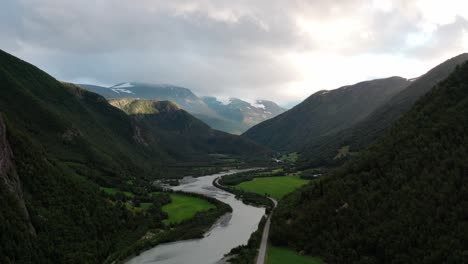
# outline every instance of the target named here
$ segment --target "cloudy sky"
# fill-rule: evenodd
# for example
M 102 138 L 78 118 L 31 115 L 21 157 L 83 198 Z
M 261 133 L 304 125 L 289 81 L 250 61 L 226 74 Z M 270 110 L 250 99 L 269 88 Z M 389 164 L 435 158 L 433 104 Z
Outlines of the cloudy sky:
M 34 64 L 61 80 L 108 85 L 126 81 L 135 81 L 176 84 L 190 88 L 199 95 L 231 96 L 252 100 L 257 98 L 270 99 L 286 104 L 299 101 L 319 90 L 330 89 L 364 80 L 395 75 L 411 78 L 422 74 L 440 62 L 468 50 L 468 0 L 404 0 L 400 1 L 380 0 L 338 0 L 334 1 L 316 0 L 191 0 L 3 0 L 0 11 L 0 48 Z

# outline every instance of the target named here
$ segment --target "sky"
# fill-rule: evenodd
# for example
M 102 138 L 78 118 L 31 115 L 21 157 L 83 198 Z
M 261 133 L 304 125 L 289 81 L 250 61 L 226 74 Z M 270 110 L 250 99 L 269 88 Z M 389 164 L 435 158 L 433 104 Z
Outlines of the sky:
M 283 105 L 292 105 L 320 90 L 329 90 L 361 81 L 398 75 L 407 78 L 417 77 L 443 61 L 468 50 L 468 0 L 404 0 L 400 1 L 378 0 L 281 0 L 93 0 L 3 0 L 0 11 L 0 48 L 37 66 L 60 80 L 109 86 L 117 83 L 131 81 L 172 84 L 189 88 L 198 95 L 241 98 L 246 100 L 265 99 L 273 100 Z

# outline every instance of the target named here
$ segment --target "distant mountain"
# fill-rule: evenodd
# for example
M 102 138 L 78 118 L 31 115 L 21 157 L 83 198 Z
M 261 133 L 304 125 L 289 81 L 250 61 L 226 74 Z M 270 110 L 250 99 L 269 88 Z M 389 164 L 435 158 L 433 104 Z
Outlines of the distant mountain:
M 254 105 L 239 99 L 231 99 L 228 104 L 224 104 L 213 97 L 207 97 L 199 98 L 190 90 L 186 88 L 171 85 L 153 84 L 148 84 L 133 82 L 121 83 L 111 87 L 104 87 L 86 84 L 79 84 L 84 88 L 102 95 L 109 99 L 126 98 L 134 98 L 164 100 L 168 100 L 173 102 L 210 126 L 215 129 L 235 134 L 240 134 L 252 126 L 286 111 L 273 102 L 269 101 L 260 100 Z
M 412 82 L 400 77 L 389 77 L 391 78 L 380 79 L 362 82 L 352 85 L 342 87 L 335 90 L 327 91 L 320 91 L 314 94 L 298 105 L 282 114 L 261 123 L 251 128 L 242 135 L 262 145 L 278 151 L 300 151 L 305 144 L 311 144 L 322 137 L 328 135 L 332 135 L 342 130 L 350 127 L 367 117 L 373 111 L 385 103 L 393 96 L 407 87 Z
M 405 89 L 398 93 L 385 103 L 379 107 L 367 117 L 353 126 L 338 133 L 326 136 L 308 144 L 301 150 L 302 153 L 300 163 L 304 166 L 316 166 L 331 165 L 343 162 L 344 158 L 349 156 L 345 153 L 355 153 L 365 148 L 379 136 L 406 111 L 411 108 L 415 101 L 425 94 L 438 83 L 448 77 L 451 72 L 460 64 L 468 60 L 468 54 L 464 53 L 442 63 L 429 71 L 425 74 L 417 78 L 410 80 L 410 85 Z
M 245 129 L 247 129 L 252 126 L 266 120 L 276 116 L 284 112 L 285 110 L 272 101 L 262 100 L 258 100 L 253 104 L 247 102 L 237 98 L 230 98 L 228 102 L 224 103 L 220 101 L 214 97 L 203 97 L 202 100 L 213 110 L 219 115 L 228 120 L 239 123 L 243 124 Z
M 124 98 L 158 99 L 159 100 L 169 100 L 174 102 L 184 109 L 192 113 L 208 115 L 216 115 L 209 107 L 189 89 L 182 87 L 163 84 L 150 84 L 134 82 L 128 82 L 126 83 L 121 83 L 108 88 L 91 85 L 81 84 L 79 85 L 83 87 L 111 99 Z
M 330 173 L 281 201 L 275 211 L 272 222 L 271 241 L 275 246 L 289 246 L 303 253 L 321 257 L 325 263 L 467 263 L 468 224 L 466 207 L 468 203 L 468 64 L 464 62 L 446 79 L 434 87 L 424 95 L 368 148 L 339 169 Z
M 250 141 L 239 136 L 230 134 L 212 129 L 207 125 L 176 105 L 176 104 L 170 101 L 163 101 L 144 99 L 129 99 L 112 99 L 108 102 L 121 109 L 134 118 L 139 123 L 143 124 L 150 129 L 153 137 L 158 139 L 158 143 L 173 157 L 179 160 L 194 162 L 197 161 L 205 161 L 210 159 L 210 155 L 221 154 L 227 154 L 237 156 L 257 158 L 263 154 L 268 154 L 267 150 Z

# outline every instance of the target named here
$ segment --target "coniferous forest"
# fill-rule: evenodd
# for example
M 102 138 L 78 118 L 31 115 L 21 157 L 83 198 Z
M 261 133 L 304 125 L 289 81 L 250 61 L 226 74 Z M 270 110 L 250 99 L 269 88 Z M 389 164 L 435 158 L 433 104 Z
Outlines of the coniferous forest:
M 0 5 L 0 264 L 303 264 L 468 264 L 468 0 L 418 0 L 276 1 L 176 0 L 172 1 L 90 0 L 7 0 Z
M 465 63 L 423 97 L 379 139 L 365 151 L 342 167 L 331 172 L 319 180 L 286 198 L 279 206 L 273 219 L 272 244 L 293 247 L 308 254 L 323 256 L 328 263 L 468 263 L 468 215 L 466 209 L 468 205 L 468 106 L 468 63 Z

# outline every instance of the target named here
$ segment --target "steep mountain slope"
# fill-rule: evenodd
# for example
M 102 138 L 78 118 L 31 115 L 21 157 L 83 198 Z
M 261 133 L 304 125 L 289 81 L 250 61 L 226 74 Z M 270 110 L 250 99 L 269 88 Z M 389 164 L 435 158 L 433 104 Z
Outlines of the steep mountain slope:
M 365 148 L 406 111 L 412 106 L 415 101 L 430 90 L 435 85 L 446 78 L 454 70 L 456 66 L 468 60 L 468 54 L 465 53 L 445 61 L 417 79 L 413 80 L 407 88 L 398 93 L 387 102 L 378 108 L 362 121 L 350 128 L 333 135 L 329 135 L 307 145 L 303 148 L 300 163 L 304 166 L 318 166 L 329 165 L 343 162 L 344 158 L 338 158 L 339 150 L 345 149 L 351 153 L 359 151 Z
M 400 77 L 392 77 L 388 78 L 362 82 L 349 86 L 345 86 L 335 90 L 317 92 L 295 107 L 288 111 L 276 117 L 261 123 L 253 127 L 242 135 L 249 138 L 262 145 L 264 145 L 278 151 L 298 151 L 307 143 L 311 144 L 316 140 L 323 136 L 330 135 L 353 125 L 362 120 L 378 107 L 385 103 L 391 97 L 408 86 L 410 82 Z
M 257 158 L 268 153 L 265 149 L 250 141 L 241 137 L 212 129 L 207 125 L 180 108 L 175 104 L 169 101 L 164 101 L 137 99 L 115 99 L 110 101 L 111 104 L 123 110 L 145 126 L 149 128 L 154 138 L 157 138 L 159 143 L 174 157 L 178 160 L 193 161 L 205 161 L 210 160 L 210 155 L 223 154 L 246 157 Z
M 0 235 L 0 263 L 102 263 L 109 254 L 133 238 L 132 233 L 137 231 L 136 226 L 144 227 L 146 222 L 122 206 L 115 206 L 102 196 L 98 185 L 113 186 L 128 180 L 140 181 L 145 177 L 152 178 L 164 176 L 162 162 L 172 162 L 168 155 L 153 141 L 145 136 L 140 126 L 123 112 L 112 106 L 102 97 L 74 85 L 61 83 L 35 67 L 0 50 Z
M 468 241 L 468 217 L 465 209 L 468 204 L 468 105 L 468 63 L 463 63 L 454 73 L 424 96 L 368 149 L 342 168 L 328 175 L 282 201 L 276 211 L 273 220 L 273 244 L 291 246 L 310 254 L 322 256 L 327 263 L 466 263 L 468 259 L 466 252 Z
M 232 99 L 229 103 L 225 105 L 213 97 L 207 97 L 199 98 L 190 90 L 186 88 L 171 85 L 153 84 L 148 84 L 131 82 L 129 83 L 123 83 L 110 87 L 106 87 L 84 84 L 79 85 L 85 88 L 102 95 L 109 99 L 128 98 L 167 100 L 174 102 L 179 106 L 215 129 L 235 134 L 240 134 L 252 126 L 277 115 L 285 111 L 272 101 L 259 100 L 256 106 L 239 99 Z

